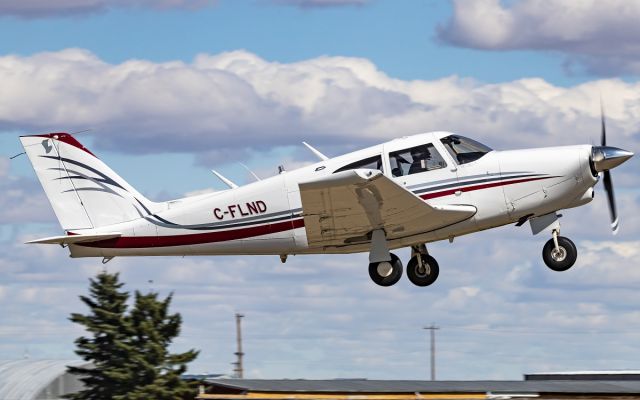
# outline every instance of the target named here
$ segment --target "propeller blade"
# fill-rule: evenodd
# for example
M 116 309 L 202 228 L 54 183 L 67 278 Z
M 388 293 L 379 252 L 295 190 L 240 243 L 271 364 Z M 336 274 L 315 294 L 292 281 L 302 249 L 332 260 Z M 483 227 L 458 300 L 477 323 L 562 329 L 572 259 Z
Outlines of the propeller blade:
M 619 225 L 615 200 L 613 185 L 610 171 L 605 169 L 604 173 L 603 182 L 607 196 L 610 215 L 611 223 L 611 228 L 614 235 L 617 234 Z
M 602 103 L 602 99 L 601 101 L 601 146 L 606 146 L 606 129 L 605 118 L 604 109 Z
M 611 223 L 611 228 L 614 235 L 618 233 L 619 223 L 612 180 L 610 169 L 614 168 L 633 156 L 633 153 L 622 149 L 606 146 L 606 127 L 605 114 L 602 99 L 600 99 L 601 111 L 601 146 L 593 146 L 592 161 L 596 170 L 603 173 L 603 182 L 607 197 Z

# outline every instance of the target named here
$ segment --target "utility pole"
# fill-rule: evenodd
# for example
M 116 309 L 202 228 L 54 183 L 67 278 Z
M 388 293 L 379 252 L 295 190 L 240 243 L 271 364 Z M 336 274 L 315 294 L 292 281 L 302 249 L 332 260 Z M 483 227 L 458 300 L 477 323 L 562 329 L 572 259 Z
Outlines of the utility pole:
M 243 358 L 244 354 L 242 350 L 242 346 L 241 323 L 241 319 L 245 316 L 236 312 L 235 319 L 236 317 L 237 350 L 234 354 L 237 356 L 237 360 L 234 364 L 235 366 L 234 370 L 236 378 L 243 379 Z
M 422 328 L 430 331 L 430 353 L 431 375 L 431 380 L 434 381 L 436 380 L 436 376 L 435 353 L 436 350 L 435 345 L 435 331 L 441 329 L 432 323 L 431 326 L 426 327 Z

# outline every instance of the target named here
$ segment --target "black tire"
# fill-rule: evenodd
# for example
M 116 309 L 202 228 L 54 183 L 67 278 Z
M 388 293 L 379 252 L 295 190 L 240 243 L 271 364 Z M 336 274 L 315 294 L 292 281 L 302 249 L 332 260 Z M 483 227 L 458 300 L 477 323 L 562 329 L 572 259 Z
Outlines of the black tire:
M 369 264 L 369 274 L 374 283 L 380 286 L 386 287 L 391 286 L 398 282 L 402 276 L 403 268 L 401 260 L 394 254 L 390 252 L 391 258 L 390 263 L 392 267 L 392 271 L 389 275 L 385 276 L 380 275 L 378 268 L 379 262 Z
M 554 240 L 551 239 L 544 245 L 542 254 L 544 262 L 551 270 L 559 272 L 565 271 L 573 266 L 577 258 L 577 250 L 575 245 L 571 240 L 565 237 L 558 236 L 558 245 L 561 253 L 556 252 Z
M 420 268 L 417 255 L 411 258 L 406 267 L 407 271 L 407 277 L 414 285 L 422 287 L 428 286 L 434 283 L 437 279 L 439 275 L 439 266 L 435 258 L 429 255 L 420 254 L 424 267 Z

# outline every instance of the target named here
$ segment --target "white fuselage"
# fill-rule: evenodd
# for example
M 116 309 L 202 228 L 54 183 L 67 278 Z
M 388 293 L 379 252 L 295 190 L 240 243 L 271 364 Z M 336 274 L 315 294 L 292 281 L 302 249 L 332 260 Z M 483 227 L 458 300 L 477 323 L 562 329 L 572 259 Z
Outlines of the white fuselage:
M 346 244 L 339 246 L 312 246 L 308 244 L 303 218 L 299 183 L 326 176 L 351 163 L 381 154 L 383 173 L 432 205 L 473 205 L 478 211 L 471 217 L 450 226 L 388 241 L 390 249 L 441 240 L 512 223 L 529 216 L 539 216 L 559 210 L 578 206 L 591 201 L 597 177 L 592 174 L 589 164 L 591 146 L 583 145 L 508 151 L 491 151 L 475 161 L 465 164 L 457 163 L 439 140 L 450 133 L 437 132 L 406 137 L 334 158 L 233 189 L 162 203 L 141 218 L 92 230 L 92 233 L 121 231 L 122 237 L 86 244 L 69 245 L 72 257 L 113 256 L 271 254 L 275 255 L 361 252 L 369 250 L 369 243 Z M 431 142 L 446 163 L 447 167 L 399 177 L 392 177 L 388 153 Z

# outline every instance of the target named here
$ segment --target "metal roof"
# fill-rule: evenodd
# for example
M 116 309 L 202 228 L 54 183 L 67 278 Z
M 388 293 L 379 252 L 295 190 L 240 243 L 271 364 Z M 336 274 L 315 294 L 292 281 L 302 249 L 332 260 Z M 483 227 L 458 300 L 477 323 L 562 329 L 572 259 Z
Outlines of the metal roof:
M 66 373 L 66 366 L 80 366 L 88 364 L 84 361 L 78 360 L 36 360 L 24 359 L 22 360 L 0 360 L 0 399 L 5 400 L 32 400 L 58 377 Z
M 640 371 L 634 370 L 620 370 L 616 371 L 579 371 L 559 372 L 537 373 L 525 374 L 524 379 L 528 381 L 531 380 L 569 380 L 576 381 L 580 380 L 591 381 L 597 380 L 602 381 L 608 381 L 612 380 L 619 381 L 640 381 Z
M 303 392 L 326 393 L 346 392 L 355 393 L 497 393 L 546 393 L 599 394 L 640 394 L 640 382 L 635 381 L 440 381 L 388 380 L 277 380 L 233 379 L 207 379 L 207 383 L 227 389 L 237 390 L 241 392 Z
M 524 375 L 617 375 L 624 374 L 622 375 L 633 374 L 640 375 L 640 370 L 584 370 L 582 371 L 568 371 L 548 372 L 544 372 L 528 373 Z

